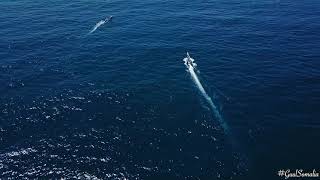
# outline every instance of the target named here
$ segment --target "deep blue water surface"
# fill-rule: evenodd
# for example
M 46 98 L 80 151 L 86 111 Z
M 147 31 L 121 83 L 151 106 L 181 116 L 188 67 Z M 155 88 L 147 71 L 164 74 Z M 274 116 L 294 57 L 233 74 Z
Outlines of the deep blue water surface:
M 301 168 L 306 170 L 319 169 L 320 101 L 320 2 L 316 0 L 260 0 L 202 1 L 148 0 L 144 1 L 104 0 L 45 1 L 35 0 L 1 0 L 0 8 L 0 178 L 38 178 L 139 179 L 279 179 L 277 170 Z M 182 61 L 188 51 L 198 64 L 197 73 L 202 84 L 218 109 L 229 128 L 226 133 L 196 86 Z M 95 32 L 88 34 L 96 24 L 110 15 L 114 16 L 113 20 L 100 26 Z

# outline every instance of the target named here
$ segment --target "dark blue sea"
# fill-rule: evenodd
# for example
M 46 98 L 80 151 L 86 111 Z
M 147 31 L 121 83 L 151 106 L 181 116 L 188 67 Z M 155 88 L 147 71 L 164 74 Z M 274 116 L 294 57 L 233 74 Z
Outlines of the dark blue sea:
M 105 0 L 42 1 L 38 0 L 1 0 L 0 8 L 0 179 L 117 179 L 121 180 L 142 179 L 209 179 L 247 179 L 285 179 L 278 176 L 278 170 L 301 169 L 305 171 L 320 170 L 320 144 L 320 0 L 201 0 L 189 1 L 167 0 L 147 0 L 143 1 Z M 183 62 L 187 51 L 197 64 L 195 73 L 205 91 L 205 95 Z

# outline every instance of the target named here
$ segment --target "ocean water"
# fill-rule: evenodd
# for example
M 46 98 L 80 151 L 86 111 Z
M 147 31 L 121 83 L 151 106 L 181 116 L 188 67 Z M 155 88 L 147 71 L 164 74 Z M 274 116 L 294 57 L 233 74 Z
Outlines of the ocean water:
M 290 169 L 319 170 L 320 104 L 320 1 L 274 0 L 189 1 L 159 0 L 133 1 L 113 0 L 75 1 L 1 0 L 0 8 L 0 179 L 38 178 L 43 179 L 55 178 L 106 179 L 282 179 L 276 175 L 280 169 Z M 219 121 L 182 61 L 188 51 L 197 64 L 196 73 L 203 87 L 221 116 Z M 99 22 L 112 14 L 113 20 L 106 22 Z M 228 131 L 224 130 L 221 120 L 228 126 Z M 98 22 L 99 27 L 92 31 Z

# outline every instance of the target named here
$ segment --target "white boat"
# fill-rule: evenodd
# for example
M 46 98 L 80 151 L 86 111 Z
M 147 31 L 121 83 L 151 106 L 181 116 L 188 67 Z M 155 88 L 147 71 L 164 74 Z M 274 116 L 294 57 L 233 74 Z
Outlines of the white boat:
M 191 67 L 195 68 L 196 64 L 195 62 L 194 64 L 194 59 L 190 57 L 189 53 L 187 51 L 187 56 L 188 57 L 184 58 L 185 64 L 188 68 Z

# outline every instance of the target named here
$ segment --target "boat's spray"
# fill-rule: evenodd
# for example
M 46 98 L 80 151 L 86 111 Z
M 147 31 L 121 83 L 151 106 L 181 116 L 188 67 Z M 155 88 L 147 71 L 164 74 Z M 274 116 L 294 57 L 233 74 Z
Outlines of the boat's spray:
M 224 120 L 219 111 L 217 107 L 213 102 L 211 97 L 208 95 L 200 81 L 195 71 L 196 63 L 194 63 L 194 59 L 189 56 L 189 54 L 188 53 L 188 57 L 184 59 L 185 64 L 188 69 L 189 73 L 190 73 L 193 80 L 199 90 L 210 106 L 211 110 L 212 110 L 215 117 L 219 122 L 222 127 L 226 133 L 229 133 L 229 129 L 227 124 Z M 188 62 L 189 60 L 189 64 Z
M 109 22 L 112 18 L 112 16 L 109 16 L 111 17 L 104 19 L 106 20 L 102 20 L 97 23 L 96 24 L 88 34 L 90 34 L 97 30 L 100 26 L 104 24 Z
M 187 58 L 184 58 L 184 61 L 189 73 L 190 73 L 193 80 L 195 84 L 199 90 L 210 106 L 210 107 L 213 112 L 214 117 L 218 120 L 220 124 L 227 136 L 233 149 L 234 150 L 233 155 L 239 162 L 238 163 L 238 167 L 240 171 L 248 171 L 249 164 L 249 160 L 238 143 L 233 138 L 232 134 L 229 129 L 229 127 L 225 120 L 224 120 L 217 107 L 212 100 L 212 98 L 208 95 L 200 81 L 195 70 L 196 66 L 197 66 L 193 59 L 188 54 Z

